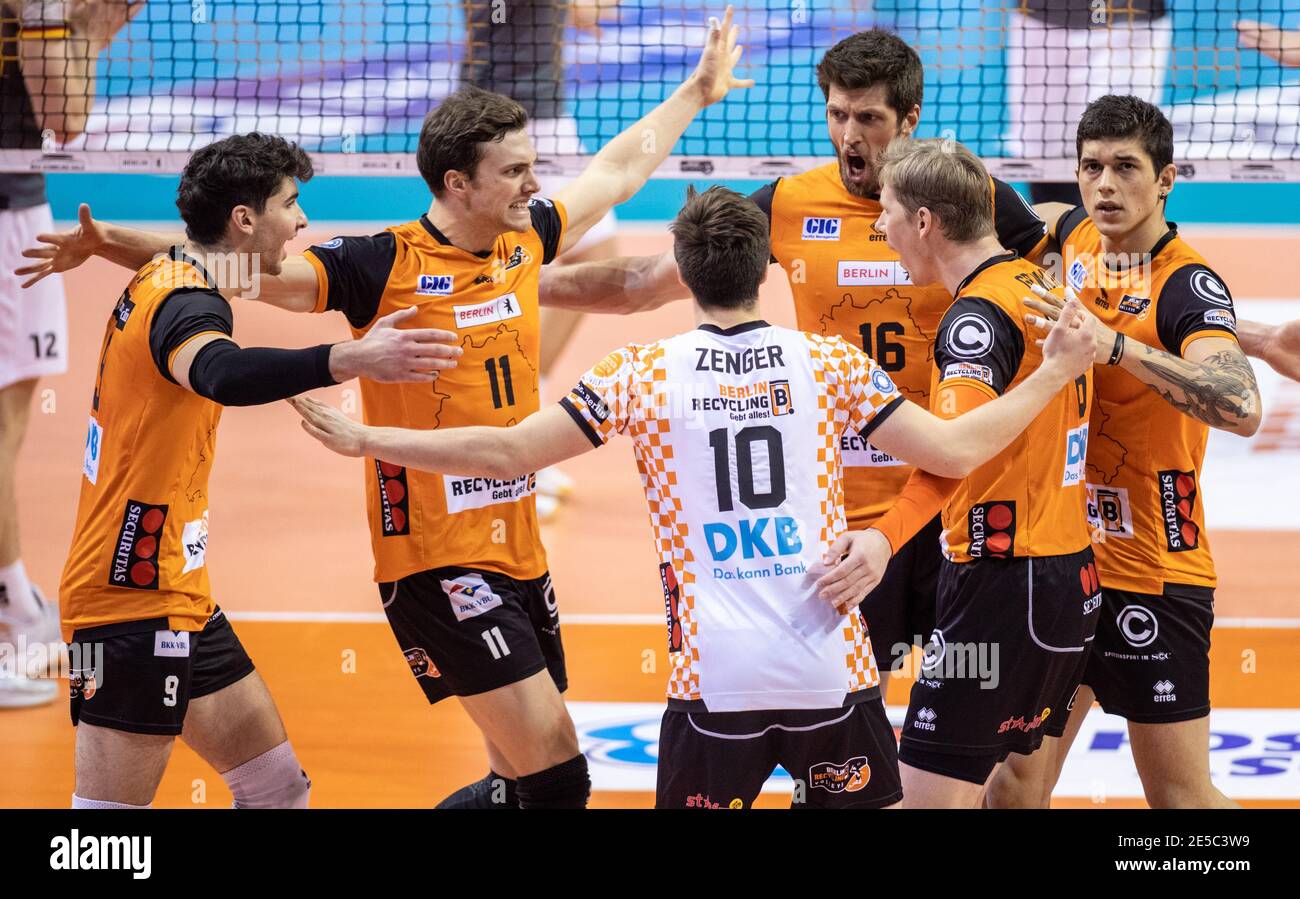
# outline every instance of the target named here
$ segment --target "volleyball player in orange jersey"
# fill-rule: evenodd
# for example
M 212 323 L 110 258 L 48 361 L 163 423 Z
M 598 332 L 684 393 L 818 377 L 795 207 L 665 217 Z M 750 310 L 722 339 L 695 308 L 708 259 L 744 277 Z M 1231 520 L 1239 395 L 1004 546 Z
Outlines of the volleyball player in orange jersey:
M 538 312 L 541 268 L 642 186 L 696 115 L 734 88 L 752 85 L 731 75 L 741 53 L 729 6 L 722 23 L 714 22 L 697 69 L 669 98 L 605 146 L 581 175 L 549 200 L 539 200 L 525 111 L 510 99 L 474 87 L 463 88 L 430 113 L 423 126 L 416 161 L 436 199 L 420 219 L 369 237 L 338 237 L 286 262 L 279 277 L 263 279 L 261 300 L 298 312 L 342 311 L 359 336 L 393 308 L 417 305 L 414 322 L 454 330 L 465 353 L 457 369 L 429 387 L 361 387 L 367 423 L 422 428 L 513 422 L 538 409 Z M 387 615 L 414 675 L 431 703 L 456 695 L 485 736 L 492 773 L 471 791 L 471 804 L 492 793 L 523 807 L 583 807 L 591 784 L 562 695 L 567 685 L 557 608 L 535 515 L 532 475 L 506 482 L 411 471 L 376 458 L 367 469 L 367 493 L 376 578 Z M 624 311 L 683 291 L 673 268 L 656 259 L 574 266 L 548 291 L 555 304 L 601 311 Z M 33 267 L 36 275 L 73 264 L 90 251 L 129 264 L 169 243 L 168 237 L 114 228 L 108 236 L 85 214 L 81 230 L 53 238 L 48 262 Z M 582 274 L 618 285 L 596 303 Z
M 1067 283 L 1078 294 L 1098 337 L 1096 388 L 1087 458 L 1089 505 L 1103 594 L 1101 617 L 1066 733 L 1032 758 L 1015 760 L 990 784 L 989 803 L 996 806 L 1047 806 L 1070 745 L 1096 697 L 1105 711 L 1127 718 L 1130 744 L 1147 801 L 1153 807 L 1222 807 L 1236 805 L 1211 782 L 1209 761 L 1210 645 L 1216 579 L 1201 492 L 1201 472 L 1210 427 L 1248 437 L 1260 426 L 1261 402 L 1253 370 L 1237 338 L 1234 305 L 1227 286 L 1165 218 L 1166 199 L 1176 183 L 1172 125 L 1157 107 L 1133 97 L 1108 95 L 1091 103 L 1079 123 L 1077 146 L 1083 206 L 1048 211 L 1051 233 L 1062 249 Z M 1030 298 L 1029 304 L 1051 317 L 1058 301 Z
M 454 365 L 460 350 L 445 343 L 455 335 L 434 330 L 396 330 L 395 324 L 413 317 L 410 309 L 388 316 L 358 340 L 300 350 L 241 348 L 233 341 L 232 297 L 280 271 L 286 242 L 308 224 L 297 202 L 297 182 L 310 179 L 313 167 L 304 151 L 282 139 L 253 134 L 227 138 L 194 153 L 181 178 L 178 202 L 188 239 L 142 267 L 121 294 L 106 325 L 91 404 L 76 525 L 60 589 L 64 638 L 83 649 L 72 677 L 71 715 L 77 728 L 75 808 L 138 808 L 150 805 L 178 734 L 224 777 L 239 807 L 306 807 L 310 785 L 299 764 L 269 692 L 211 594 L 206 562 L 209 518 L 208 478 L 214 460 L 216 431 L 224 406 L 268 403 L 360 375 L 371 379 L 431 382 L 434 370 Z

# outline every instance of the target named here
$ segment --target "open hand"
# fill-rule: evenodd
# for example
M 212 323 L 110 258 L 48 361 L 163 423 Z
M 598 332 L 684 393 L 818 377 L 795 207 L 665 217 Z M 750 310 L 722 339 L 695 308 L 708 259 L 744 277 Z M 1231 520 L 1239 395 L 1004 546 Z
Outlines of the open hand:
M 847 614 L 857 607 L 864 598 L 881 580 L 892 553 L 889 542 L 880 531 L 870 529 L 863 531 L 850 531 L 842 534 L 828 550 L 825 562 L 834 567 L 816 582 L 821 598 L 829 602 L 840 614 Z
M 18 276 L 31 276 L 21 286 L 28 288 L 51 274 L 64 272 L 80 266 L 105 243 L 106 238 L 102 224 L 92 218 L 89 205 L 82 203 L 78 210 L 78 226 L 68 230 L 54 233 L 37 234 L 36 239 L 41 245 L 21 251 L 23 257 L 41 261 L 14 269 L 14 274 Z
M 1254 49 L 1286 66 L 1300 67 L 1300 30 L 1284 30 L 1272 25 L 1249 20 L 1239 20 L 1235 23 L 1240 45 L 1245 48 Z
M 302 427 L 307 433 L 338 454 L 355 457 L 364 455 L 364 437 L 367 427 L 353 421 L 338 410 L 310 397 L 300 396 L 286 400 L 302 417 Z
M 731 89 L 753 87 L 754 79 L 738 79 L 733 76 L 734 69 L 743 52 L 743 47 L 737 45 L 739 28 L 733 25 L 734 9 L 729 4 L 720 25 L 715 18 L 710 18 L 710 29 L 704 50 L 697 66 L 687 83 L 694 86 L 700 95 L 702 106 L 708 106 L 721 100 Z
M 1094 342 L 1094 354 L 1093 361 L 1097 364 L 1108 364 L 1118 335 L 1084 307 L 1070 287 L 1066 286 L 1064 299 L 1036 285 L 1031 288 L 1036 298 L 1024 297 L 1025 305 L 1038 312 L 1040 316 L 1027 315 L 1026 320 L 1030 326 L 1039 330 L 1056 332 L 1052 324 L 1063 317 L 1064 311 L 1071 303 L 1076 318 L 1071 322 L 1072 327 L 1088 326 Z M 1038 338 L 1036 344 L 1044 347 L 1046 356 L 1046 344 L 1051 338 L 1050 334 L 1045 338 Z M 1063 334 L 1059 340 L 1064 340 L 1067 336 Z
M 418 307 L 412 306 L 392 313 L 376 321 L 362 338 L 333 346 L 330 358 L 330 373 L 337 382 L 360 376 L 382 383 L 409 382 L 430 382 L 437 379 L 439 370 L 454 368 L 464 351 L 455 343 L 460 339 L 455 333 L 439 329 L 404 329 L 397 326 L 417 315 Z

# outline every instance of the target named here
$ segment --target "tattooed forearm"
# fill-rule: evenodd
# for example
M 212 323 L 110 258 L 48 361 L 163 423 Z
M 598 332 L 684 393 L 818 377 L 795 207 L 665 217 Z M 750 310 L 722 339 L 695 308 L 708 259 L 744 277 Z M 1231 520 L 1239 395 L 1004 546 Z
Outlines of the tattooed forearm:
M 1253 371 L 1245 355 L 1237 348 L 1214 353 L 1201 362 L 1192 362 L 1163 351 L 1130 341 L 1122 365 L 1176 409 L 1210 426 L 1238 433 L 1253 433 L 1258 424 L 1260 408 L 1259 391 Z

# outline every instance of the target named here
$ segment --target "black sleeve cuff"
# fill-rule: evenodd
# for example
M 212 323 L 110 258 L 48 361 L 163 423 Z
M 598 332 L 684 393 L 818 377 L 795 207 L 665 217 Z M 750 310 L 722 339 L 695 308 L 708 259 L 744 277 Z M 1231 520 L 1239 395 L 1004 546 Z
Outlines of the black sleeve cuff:
M 860 431 L 859 436 L 864 439 L 868 439 L 873 431 L 888 418 L 902 403 L 906 402 L 905 398 L 900 395 L 888 405 L 876 412 L 874 416 L 867 426 Z
M 573 405 L 569 400 L 567 396 L 558 401 L 562 408 L 566 411 L 596 448 L 605 445 L 598 435 L 582 415 Z

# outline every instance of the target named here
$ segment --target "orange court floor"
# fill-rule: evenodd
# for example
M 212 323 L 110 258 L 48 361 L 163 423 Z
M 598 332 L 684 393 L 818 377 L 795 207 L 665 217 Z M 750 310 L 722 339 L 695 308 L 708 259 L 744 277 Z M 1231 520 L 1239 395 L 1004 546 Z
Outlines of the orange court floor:
M 312 785 L 315 807 L 426 807 L 487 771 L 478 733 L 454 700 L 428 706 L 384 621 L 375 587 L 364 511 L 362 462 L 331 455 L 302 432 L 292 408 L 280 403 L 224 411 L 212 483 L 210 570 L 213 589 L 273 693 Z M 649 807 L 652 801 L 655 736 L 667 674 L 662 592 L 629 442 L 621 440 L 562 466 L 578 483 L 557 519 L 543 529 L 561 614 L 570 678 L 569 701 L 593 769 L 595 807 Z M 1210 528 L 1220 580 L 1212 654 L 1212 770 L 1221 789 L 1246 804 L 1300 806 L 1300 616 L 1295 549 L 1300 543 L 1300 495 L 1272 496 L 1285 513 L 1266 527 Z M 69 372 L 41 383 L 18 470 L 24 560 L 34 581 L 53 597 L 68 547 L 76 509 L 89 400 L 103 324 L 130 273 L 95 259 L 65 278 L 70 323 Z M 64 698 L 49 707 L 0 712 L 0 807 L 67 807 L 73 787 L 73 731 Z M 1294 240 L 1273 229 L 1190 228 L 1183 232 L 1227 280 L 1245 317 L 1294 316 L 1300 261 Z M 1143 806 L 1120 725 L 1095 710 L 1074 754 L 1056 801 L 1060 806 Z M 587 316 L 543 387 L 543 402 L 553 401 L 591 364 L 625 341 L 643 342 L 693 327 L 690 305 L 684 302 L 635 316 Z M 249 302 L 236 306 L 236 339 L 243 345 L 305 346 L 349 337 L 338 315 L 296 316 Z M 228 808 L 231 799 L 219 777 L 179 742 L 155 802 L 160 807 Z M 1300 395 L 1290 383 L 1272 385 L 1284 418 L 1265 423 L 1274 445 L 1300 451 Z M 788 286 L 774 267 L 762 295 L 767 319 L 793 325 Z M 663 229 L 624 229 L 618 239 L 623 254 L 657 252 L 669 246 Z M 360 407 L 355 382 L 318 392 L 322 398 L 353 411 Z M 895 719 L 906 705 L 909 677 L 894 676 L 888 700 Z M 778 807 L 790 801 L 778 775 L 757 804 Z M 363 225 L 312 228 L 311 239 L 379 230 Z M 1285 456 L 1261 452 L 1261 475 Z

